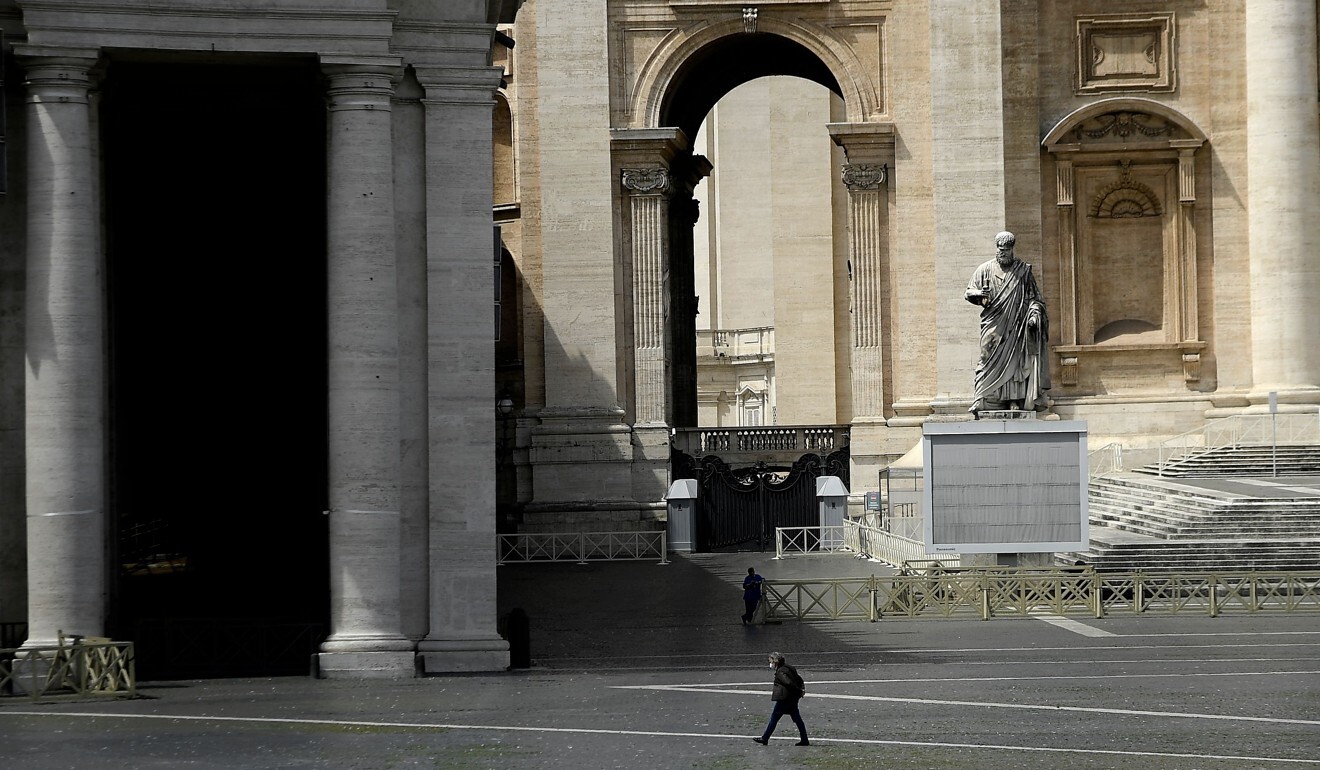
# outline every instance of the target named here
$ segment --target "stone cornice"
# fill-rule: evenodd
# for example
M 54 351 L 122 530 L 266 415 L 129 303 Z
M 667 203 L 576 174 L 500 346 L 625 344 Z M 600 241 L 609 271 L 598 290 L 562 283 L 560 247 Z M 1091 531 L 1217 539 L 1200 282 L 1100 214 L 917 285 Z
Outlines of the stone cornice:
M 490 66 L 471 67 L 415 65 L 414 71 L 418 81 L 426 91 L 422 103 L 477 104 L 494 103 L 496 91 L 503 73 L 502 68 Z
M 24 0 L 24 20 L 30 43 L 48 45 L 220 51 L 267 52 L 303 51 L 308 52 L 341 51 L 351 53 L 387 53 L 396 13 L 392 11 L 364 10 L 265 8 L 259 9 L 152 3 L 100 3 L 71 0 Z
M 460 66 L 475 67 L 489 64 L 495 29 L 493 24 L 459 24 L 400 20 L 395 23 L 392 49 L 406 58 L 408 62 L 424 66 Z

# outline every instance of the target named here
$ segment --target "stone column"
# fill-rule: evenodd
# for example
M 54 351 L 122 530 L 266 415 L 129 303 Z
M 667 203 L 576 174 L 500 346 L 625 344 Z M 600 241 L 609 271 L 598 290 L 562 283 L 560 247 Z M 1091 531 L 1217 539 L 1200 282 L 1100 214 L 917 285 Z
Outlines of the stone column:
M 391 104 L 392 78 L 400 67 L 398 59 L 326 59 L 321 62 L 328 79 L 328 319 L 331 635 L 322 646 L 320 669 L 325 675 L 402 677 L 414 674 L 412 644 L 400 631 L 399 372 Z
M 429 456 L 429 633 L 417 646 L 427 673 L 504 670 L 509 664 L 508 644 L 497 634 L 494 339 L 492 118 L 495 92 L 502 72 L 494 67 L 417 66 L 417 76 L 424 89 L 425 131 Z
M 1320 198 L 1320 119 L 1317 115 L 1317 13 L 1315 3 L 1290 0 L 1255 0 L 1245 5 L 1247 136 L 1252 338 L 1253 403 L 1265 403 L 1269 391 L 1278 391 L 1280 403 L 1316 403 L 1320 398 L 1320 351 L 1315 300 L 1320 294 L 1320 272 L 1315 269 L 1316 254 L 1320 252 L 1320 220 L 1315 215 L 1315 201 Z
M 26 394 L 25 427 L 29 647 L 55 644 L 59 634 L 104 635 L 106 610 L 105 361 L 104 302 L 99 210 L 92 159 L 94 137 L 90 129 L 89 93 L 92 86 L 89 70 L 96 64 L 96 51 L 61 51 L 56 55 L 37 47 L 18 46 L 15 51 L 26 70 L 27 138 Z
M 890 124 L 830 124 L 829 129 L 834 141 L 844 149 L 846 163 L 842 166 L 842 180 L 848 191 L 851 334 L 850 360 L 852 417 L 851 428 L 852 492 L 857 493 L 872 490 L 877 481 L 885 442 L 887 395 L 885 390 L 886 370 L 883 349 L 888 331 L 884 327 L 885 284 L 887 279 L 889 244 L 889 208 L 888 169 L 894 161 L 894 138 Z

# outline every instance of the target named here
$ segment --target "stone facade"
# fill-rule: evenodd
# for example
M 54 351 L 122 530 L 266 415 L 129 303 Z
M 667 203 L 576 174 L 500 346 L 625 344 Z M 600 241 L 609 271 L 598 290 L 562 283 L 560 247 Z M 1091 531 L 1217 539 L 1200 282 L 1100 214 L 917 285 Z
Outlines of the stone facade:
M 1284 410 L 1316 410 L 1320 370 L 1311 360 L 1317 216 L 1316 10 L 1313 3 L 1159 3 L 1133 11 L 1086 0 L 1057 3 L 740 0 L 529 0 L 512 31 L 527 69 L 516 68 L 518 81 L 582 85 L 571 97 L 512 100 L 524 199 L 545 205 L 540 222 L 524 220 L 519 250 L 528 286 L 547 286 L 525 319 L 544 323 L 544 371 L 526 370 L 528 460 L 519 472 L 536 483 L 518 487 L 530 522 L 550 513 L 565 527 L 579 510 L 623 527 L 647 526 L 666 487 L 648 434 L 660 414 L 668 427 L 693 427 L 679 348 L 692 344 L 684 323 L 697 294 L 702 329 L 776 327 L 776 401 L 797 397 L 785 381 L 784 325 L 808 325 L 835 359 L 815 361 L 814 385 L 836 415 L 811 418 L 852 425 L 853 493 L 873 489 L 879 468 L 914 445 L 926 420 L 966 419 L 977 352 L 977 312 L 962 299 L 968 275 L 992 253 L 995 232 L 1014 231 L 1019 256 L 1034 265 L 1051 315 L 1052 418 L 1087 421 L 1092 443 L 1149 447 L 1220 416 L 1261 410 L 1273 391 Z M 793 76 L 821 84 L 835 95 L 828 117 L 812 115 L 819 146 L 833 147 L 829 205 L 754 217 L 773 193 L 797 182 L 782 155 L 817 153 L 781 145 L 755 153 L 767 134 L 747 133 L 721 155 L 718 131 L 765 113 L 782 117 L 802 105 L 770 94 L 762 76 Z M 776 231 L 797 217 L 804 231 L 828 230 L 833 242 L 835 292 L 812 288 L 796 298 L 774 290 L 773 321 L 726 321 L 719 315 L 780 274 L 782 265 L 712 293 L 713 272 L 729 276 L 767 262 Z M 640 354 L 638 319 L 661 317 L 669 326 L 666 356 Z M 647 191 L 654 220 L 637 217 L 640 192 L 627 175 L 642 172 L 685 182 Z M 694 235 L 671 220 L 690 206 L 686 180 L 707 176 Z M 712 376 L 701 380 L 701 424 L 728 419 Z M 658 251 L 664 292 L 635 277 Z M 697 285 L 686 286 L 688 237 L 695 239 Z M 736 88 L 763 89 L 740 107 Z M 810 316 L 829 301 L 825 323 Z

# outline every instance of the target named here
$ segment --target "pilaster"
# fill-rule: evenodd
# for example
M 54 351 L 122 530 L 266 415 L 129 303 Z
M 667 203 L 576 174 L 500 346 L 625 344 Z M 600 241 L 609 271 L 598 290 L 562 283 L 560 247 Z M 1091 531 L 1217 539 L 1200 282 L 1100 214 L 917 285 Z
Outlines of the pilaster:
M 17 46 L 15 52 L 26 72 L 27 162 L 26 371 L 25 431 L 29 646 L 55 645 L 59 634 L 103 635 L 105 626 L 107 583 L 105 502 L 106 399 L 103 263 L 90 105 L 97 51 Z
M 850 365 L 852 402 L 851 455 L 855 491 L 869 489 L 884 460 L 880 453 L 886 430 L 886 408 L 891 398 L 885 389 L 887 366 L 884 351 L 889 330 L 885 328 L 885 286 L 888 268 L 890 205 L 888 174 L 894 159 L 894 137 L 892 124 L 831 124 L 828 128 L 834 141 L 844 149 L 845 162 L 841 170 L 842 180 L 848 192 L 851 335 Z
M 396 259 L 398 303 L 400 403 L 400 516 L 401 520 L 400 589 L 401 632 L 414 642 L 424 637 L 428 627 L 428 517 L 428 475 L 429 453 L 427 423 L 427 271 L 425 147 L 425 111 L 421 101 L 424 92 L 414 76 L 401 72 L 392 101 Z
M 694 219 L 692 192 L 697 181 L 711 169 L 705 159 L 688 161 L 689 140 L 679 129 L 612 130 L 611 154 L 619 175 L 626 214 L 621 222 L 626 256 L 624 274 L 630 276 L 633 355 L 631 405 L 633 429 L 632 498 L 642 505 L 660 503 L 668 487 L 669 431 L 677 413 L 694 418 L 695 394 L 679 394 L 674 373 L 681 345 L 691 346 L 695 337 L 691 253 L 678 245 L 683 238 L 679 231 L 686 227 L 688 244 Z M 677 221 L 670 221 L 674 211 L 678 212 Z
M 326 57 L 321 63 L 328 80 L 328 333 L 331 616 L 331 634 L 322 647 L 319 666 L 324 675 L 404 677 L 414 674 L 412 644 L 401 633 L 400 607 L 399 410 L 398 330 L 391 105 L 392 81 L 401 63 L 390 57 L 342 59 Z
M 939 331 L 931 340 L 935 385 L 929 405 L 940 416 L 963 416 L 971 402 L 975 366 L 979 358 L 979 325 L 975 309 L 963 299 L 968 279 L 979 264 L 993 254 L 993 234 L 1009 227 L 1006 185 L 1005 42 L 1001 15 L 1010 11 L 1000 0 L 929 0 L 932 183 L 934 276 L 933 327 Z
M 494 95 L 501 73 L 496 67 L 416 66 L 417 77 L 425 92 L 422 103 L 425 114 L 428 460 L 429 465 L 428 520 L 429 630 L 417 647 L 425 672 L 504 670 L 509 663 L 508 644 L 497 634 L 496 567 L 494 332 L 492 122 Z

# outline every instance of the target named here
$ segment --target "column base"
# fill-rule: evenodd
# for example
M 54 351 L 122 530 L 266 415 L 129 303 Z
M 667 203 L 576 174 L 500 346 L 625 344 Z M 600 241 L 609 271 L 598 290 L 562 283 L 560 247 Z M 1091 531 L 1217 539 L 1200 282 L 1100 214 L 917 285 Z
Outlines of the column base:
M 317 657 L 318 670 L 320 678 L 337 679 L 403 679 L 417 676 L 416 659 L 413 651 L 380 651 L 376 652 L 320 652 Z
M 421 663 L 420 670 L 423 675 L 447 673 L 505 671 L 511 664 L 509 643 L 499 637 L 482 639 L 454 640 L 424 640 L 418 644 L 418 656 Z
M 332 637 L 323 643 L 317 658 L 319 677 L 326 678 L 410 678 L 417 675 L 413 642 L 401 637 Z

